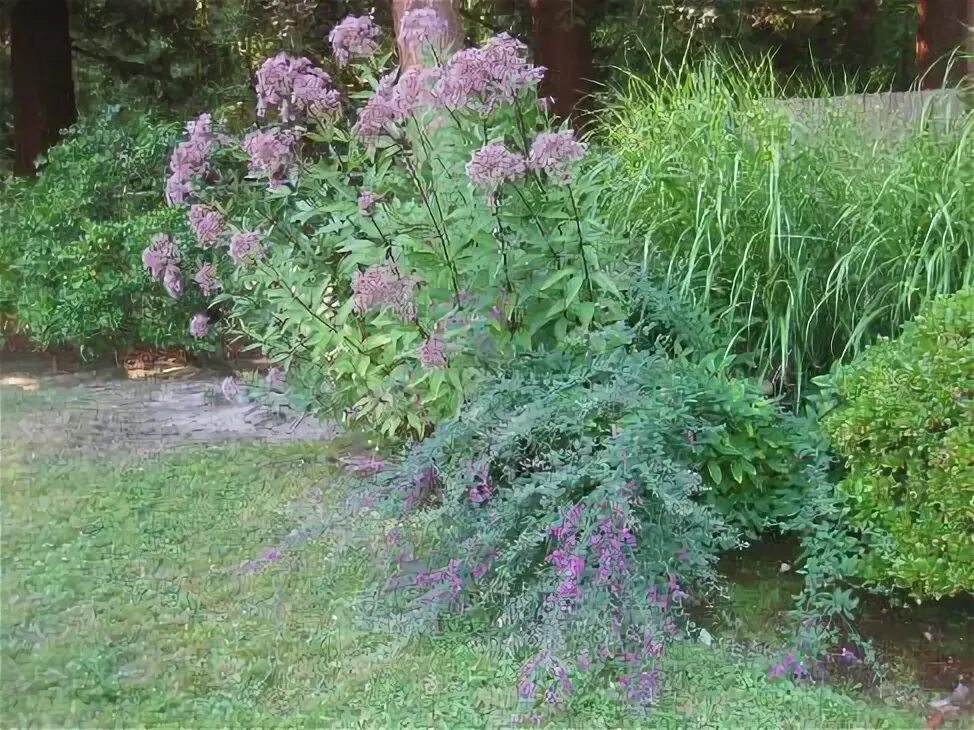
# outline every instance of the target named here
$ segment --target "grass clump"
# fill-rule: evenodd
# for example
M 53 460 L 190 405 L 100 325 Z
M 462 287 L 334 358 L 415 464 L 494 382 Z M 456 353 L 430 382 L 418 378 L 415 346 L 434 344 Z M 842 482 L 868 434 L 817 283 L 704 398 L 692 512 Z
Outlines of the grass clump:
M 729 349 L 754 354 L 759 369 L 779 387 L 801 391 L 810 376 L 827 370 L 834 361 L 853 355 L 876 335 L 892 335 L 929 297 L 953 292 L 974 279 L 974 229 L 969 214 L 974 194 L 974 116 L 961 114 L 948 123 L 939 123 L 929 108 L 913 126 L 878 134 L 847 107 L 825 104 L 805 117 L 789 112 L 770 62 L 711 61 L 677 68 L 659 66 L 648 78 L 628 75 L 611 96 L 601 124 L 606 143 L 616 151 L 612 216 L 616 224 L 635 233 L 644 246 L 633 254 L 660 268 L 669 282 L 718 314 L 722 327 L 732 333 Z M 804 96 L 827 96 L 825 88 L 808 88 Z

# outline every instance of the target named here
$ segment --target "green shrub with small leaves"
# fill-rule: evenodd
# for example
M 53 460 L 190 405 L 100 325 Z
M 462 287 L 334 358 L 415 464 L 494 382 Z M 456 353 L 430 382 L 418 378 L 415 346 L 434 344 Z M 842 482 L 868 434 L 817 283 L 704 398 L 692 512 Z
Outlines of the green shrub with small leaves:
M 869 546 L 860 563 L 861 577 L 879 586 L 904 588 L 917 597 L 936 597 L 974 590 L 974 290 L 969 289 L 931 301 L 895 340 L 884 339 L 871 347 L 852 364 L 838 369 L 826 382 L 837 405 L 823 420 L 824 428 L 847 468 L 839 489 L 849 497 L 850 518 Z
M 14 316 L 20 328 L 37 347 L 70 346 L 88 350 L 135 343 L 165 346 L 190 342 L 187 326 L 194 301 L 192 294 L 177 300 L 158 290 L 146 289 L 140 253 L 155 232 L 185 225 L 184 215 L 162 205 L 158 192 L 166 151 L 178 134 L 179 127 L 139 113 L 112 108 L 98 116 L 82 120 L 49 152 L 36 179 L 13 179 L 7 184 L 0 212 L 0 309 Z

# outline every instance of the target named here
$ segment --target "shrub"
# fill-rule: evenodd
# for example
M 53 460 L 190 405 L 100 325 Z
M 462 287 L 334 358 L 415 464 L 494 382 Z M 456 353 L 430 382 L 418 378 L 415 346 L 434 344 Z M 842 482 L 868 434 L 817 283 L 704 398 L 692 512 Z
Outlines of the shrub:
M 616 246 L 599 213 L 603 187 L 585 160 L 586 149 L 569 130 L 551 131 L 534 91 L 541 73 L 524 60 L 525 48 L 504 34 L 441 63 L 381 75 L 376 38 L 337 34 L 343 63 L 333 74 L 348 83 L 340 92 L 330 75 L 309 60 L 280 54 L 266 61 L 257 72 L 258 117 L 272 122 L 238 137 L 220 136 L 208 115 L 190 124 L 188 137 L 173 152 L 166 192 L 173 205 L 189 205 L 197 238 L 205 226 L 203 257 L 223 284 L 215 302 L 230 302 L 232 322 L 295 379 L 310 384 L 311 401 L 318 412 L 342 410 L 353 420 L 367 420 L 387 435 L 425 432 L 441 417 L 451 415 L 488 369 L 513 353 L 556 344 L 572 333 L 621 316 L 618 291 L 606 272 Z
M 191 341 L 187 329 L 192 304 L 187 300 L 176 301 L 162 293 L 146 290 L 140 252 L 151 235 L 161 229 L 182 227 L 182 217 L 159 203 L 156 191 L 161 168 L 160 159 L 178 133 L 178 128 L 146 115 L 111 108 L 101 115 L 81 121 L 49 152 L 37 179 L 12 179 L 7 185 L 0 213 L 0 308 L 14 315 L 19 326 L 38 347 L 65 345 L 94 349 L 134 343 L 177 345 Z
M 633 255 L 661 255 L 669 283 L 719 315 L 721 327 L 733 333 L 735 349 L 756 355 L 759 371 L 781 389 L 802 392 L 809 376 L 827 372 L 834 360 L 853 355 L 875 335 L 893 335 L 927 298 L 953 292 L 974 277 L 974 230 L 969 213 L 974 202 L 974 116 L 966 114 L 946 132 L 920 122 L 907 134 L 876 139 L 854 114 L 823 105 L 806 131 L 784 111 L 782 90 L 768 61 L 727 63 L 712 60 L 692 67 L 660 68 L 650 78 L 629 77 L 610 99 L 602 124 L 605 141 L 618 152 L 612 171 L 613 194 L 607 198 L 615 224 L 643 239 L 645 248 Z M 820 96 L 824 90 L 809 88 L 804 96 Z
M 527 706 L 541 700 L 564 707 L 584 684 L 601 685 L 610 678 L 624 701 L 642 710 L 655 699 L 666 677 L 660 663 L 667 643 L 677 633 L 676 620 L 685 591 L 707 591 L 717 583 L 713 565 L 720 550 L 736 545 L 735 534 L 712 509 L 695 501 L 704 481 L 689 465 L 685 429 L 707 427 L 684 397 L 682 385 L 690 364 L 643 352 L 629 353 L 624 337 L 601 348 L 593 340 L 559 354 L 518 359 L 508 373 L 488 379 L 455 418 L 444 420 L 430 437 L 409 448 L 400 463 L 353 462 L 351 467 L 380 471 L 364 480 L 359 504 L 391 517 L 418 512 L 434 538 L 419 551 L 398 532 L 391 533 L 386 617 L 399 635 L 419 635 L 454 612 L 484 611 L 505 647 L 525 659 L 518 692 Z
M 974 590 L 974 290 L 969 289 L 928 303 L 895 341 L 884 339 L 866 350 L 855 362 L 839 369 L 829 381 L 838 404 L 822 423 L 847 470 L 839 489 L 849 497 L 850 518 L 869 546 L 861 561 L 861 577 L 883 587 L 903 587 L 918 597 L 939 596 Z

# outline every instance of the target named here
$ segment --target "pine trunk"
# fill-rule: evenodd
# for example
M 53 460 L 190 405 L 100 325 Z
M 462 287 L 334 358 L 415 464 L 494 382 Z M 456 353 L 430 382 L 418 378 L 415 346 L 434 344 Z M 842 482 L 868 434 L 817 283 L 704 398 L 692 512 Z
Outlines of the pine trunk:
M 949 59 L 950 55 L 959 49 L 961 54 L 972 50 L 969 26 L 974 24 L 973 0 L 917 0 L 918 19 L 916 43 L 916 72 L 922 76 L 921 87 L 925 89 L 935 89 L 958 82 L 962 76 L 970 70 L 969 62 L 962 58 Z
M 541 95 L 553 98 L 553 111 L 557 118 L 579 117 L 578 112 L 584 112 L 588 106 L 588 96 L 591 91 L 594 72 L 591 30 L 593 16 L 598 4 L 597 0 L 530 0 L 532 19 L 535 63 L 546 68 L 547 72 L 540 88 Z
M 408 11 L 423 8 L 430 8 L 447 21 L 447 55 L 463 47 L 464 39 L 464 31 L 459 12 L 460 0 L 392 0 L 392 18 L 397 40 L 401 68 L 405 69 L 414 66 L 419 65 L 422 61 L 422 48 L 401 42 L 400 35 L 400 26 L 403 15 Z
M 67 0 L 15 0 L 11 15 L 11 65 L 14 113 L 15 173 L 29 175 L 35 174 L 35 160 L 58 141 L 61 130 L 72 125 L 77 118 Z

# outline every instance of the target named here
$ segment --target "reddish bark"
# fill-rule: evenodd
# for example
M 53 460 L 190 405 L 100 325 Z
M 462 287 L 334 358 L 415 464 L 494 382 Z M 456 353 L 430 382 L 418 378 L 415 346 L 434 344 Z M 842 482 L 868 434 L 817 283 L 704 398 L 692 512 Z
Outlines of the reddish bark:
M 591 31 L 594 12 L 597 8 L 598 0 L 530 0 L 532 19 L 535 63 L 548 69 L 540 88 L 541 95 L 552 97 L 554 101 L 553 109 L 556 117 L 565 118 L 572 116 L 578 121 L 579 115 L 575 112 L 584 112 L 588 107 L 588 96 L 591 92 L 594 73 Z
M 11 66 L 14 112 L 15 172 L 27 175 L 35 174 L 34 160 L 58 141 L 61 130 L 72 125 L 77 118 L 67 0 L 15 0 L 11 14 Z
M 962 52 L 971 50 L 970 33 L 967 26 L 974 24 L 973 0 L 917 0 L 918 21 L 916 43 L 916 57 L 917 73 L 922 76 L 921 87 L 925 89 L 935 89 L 957 82 L 962 75 L 969 71 L 969 63 L 957 60 L 951 63 L 949 59 L 950 54 L 960 48 Z
M 459 12 L 460 0 L 392 0 L 392 17 L 398 45 L 400 64 L 403 69 L 419 65 L 422 59 L 421 54 L 421 48 L 414 46 L 406 46 L 398 41 L 401 21 L 403 16 L 407 11 L 422 8 L 431 8 L 447 21 L 447 54 L 463 48 L 464 36 L 463 26 Z

